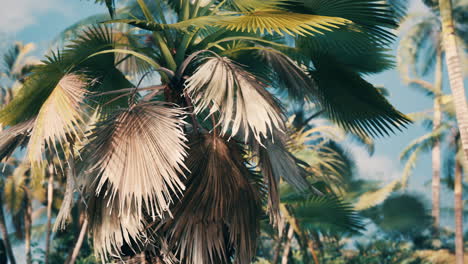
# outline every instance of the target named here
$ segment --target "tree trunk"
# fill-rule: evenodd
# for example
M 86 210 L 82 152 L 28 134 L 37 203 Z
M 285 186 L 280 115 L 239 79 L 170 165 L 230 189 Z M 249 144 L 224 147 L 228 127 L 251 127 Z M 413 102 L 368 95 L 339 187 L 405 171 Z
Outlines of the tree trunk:
M 466 100 L 464 85 L 461 64 L 456 39 L 452 14 L 452 5 L 451 0 L 439 0 L 439 5 L 442 22 L 442 31 L 445 54 L 448 73 L 456 114 L 457 121 L 460 132 L 460 136 L 464 153 L 467 160 L 468 156 L 468 108 Z
M 455 212 L 455 235 L 456 257 L 456 264 L 464 264 L 464 258 L 463 225 L 463 203 L 462 190 L 463 186 L 462 179 L 462 167 L 460 163 L 456 161 L 455 170 L 455 181 L 454 194 L 455 206 L 454 204 Z
M 45 264 L 49 264 L 50 245 L 51 241 L 50 236 L 51 238 L 51 225 L 52 213 L 53 197 L 53 193 L 54 173 L 52 165 L 49 165 L 48 173 L 49 175 L 48 179 L 47 198 L 47 217 L 46 236 L 45 257 Z
M 441 151 L 440 142 L 437 138 L 432 147 L 432 215 L 434 222 L 434 235 L 437 235 L 440 224 L 440 182 L 441 160 Z M 442 91 L 442 76 L 443 72 L 442 65 L 442 52 L 440 46 L 437 50 L 436 66 L 435 73 L 435 83 L 434 87 L 435 91 L 434 98 L 434 108 L 433 131 L 434 131 L 440 128 L 442 117 L 441 107 L 440 100 L 440 94 Z
M 315 264 L 319 264 L 319 260 L 315 250 L 314 245 L 313 239 L 308 239 L 308 241 L 307 241 L 309 249 L 313 257 L 313 259 Z
M 26 211 L 24 216 L 25 234 L 25 249 L 26 263 L 28 264 L 32 264 L 31 242 L 32 219 L 32 206 L 31 201 L 29 195 L 29 190 L 25 190 L 26 195 L 25 202 Z
M 10 264 L 16 264 L 16 261 L 13 253 L 11 244 L 9 239 L 5 218 L 3 208 L 3 200 L 2 193 L 0 193 L 0 230 L 2 234 L 3 238 L 3 242 L 9 258 Z
M 281 264 L 287 264 L 291 248 L 292 241 L 294 233 L 294 227 L 291 225 L 290 224 L 288 231 L 285 244 L 284 247 L 282 259 Z
M 79 236 L 77 240 L 68 264 L 73 264 L 75 263 L 84 240 L 87 229 L 88 223 L 88 221 L 86 217 L 83 222 Z
M 273 264 L 277 264 L 278 262 L 281 249 L 282 242 L 283 240 L 286 236 L 286 232 L 287 224 L 285 224 L 285 229 L 284 227 L 282 231 L 279 235 L 277 243 L 275 249 L 272 261 L 271 263 Z

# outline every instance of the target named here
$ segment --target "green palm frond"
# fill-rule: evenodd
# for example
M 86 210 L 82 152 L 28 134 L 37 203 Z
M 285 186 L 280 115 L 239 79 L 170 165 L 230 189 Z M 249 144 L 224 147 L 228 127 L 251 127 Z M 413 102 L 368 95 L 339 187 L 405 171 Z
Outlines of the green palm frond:
M 262 34 L 267 33 L 271 34 L 276 33 L 281 35 L 286 34 L 303 36 L 308 35 L 323 34 L 322 31 L 331 31 L 343 25 L 351 23 L 351 21 L 337 17 L 331 17 L 303 14 L 299 14 L 285 11 L 277 10 L 262 9 L 251 12 L 241 13 L 230 13 L 225 15 L 205 16 L 195 18 L 171 24 L 164 24 L 151 21 L 132 19 L 120 19 L 108 21 L 105 23 L 126 23 L 144 29 L 154 31 L 161 31 L 169 29 L 186 30 L 190 27 L 196 27 L 204 29 L 208 26 L 213 26 L 223 28 L 234 31 L 259 33 Z
M 398 179 L 389 183 L 383 187 L 377 190 L 373 190 L 365 193 L 360 196 L 358 201 L 355 203 L 354 208 L 359 211 L 365 210 L 376 206 L 380 204 L 386 200 L 399 186 L 402 180 Z
M 345 68 L 340 68 L 336 66 L 332 66 L 333 62 L 329 57 L 327 63 L 324 57 L 320 63 L 316 63 L 316 69 L 311 72 L 312 77 L 316 82 L 319 88 L 319 94 L 316 98 L 332 121 L 336 122 L 348 131 L 357 134 L 376 136 L 388 134 L 395 128 L 399 130 L 410 122 L 408 118 L 394 108 L 379 91 L 376 87 L 366 81 L 356 73 Z M 353 109 L 350 112 L 347 105 L 352 105 Z M 339 80 L 336 76 L 340 76 Z
M 144 209 L 154 216 L 162 216 L 168 209 L 173 200 L 172 194 L 180 194 L 185 188 L 180 176 L 184 174 L 185 166 L 183 162 L 186 155 L 185 148 L 185 136 L 182 129 L 184 112 L 172 105 L 161 103 L 141 103 L 115 113 L 107 119 L 97 124 L 90 137 L 90 141 L 84 149 L 82 156 L 87 161 L 79 171 L 95 177 L 88 177 L 88 188 L 97 194 L 103 191 L 109 196 L 111 201 L 118 201 L 116 214 L 125 212 L 130 208 L 134 208 L 136 215 L 142 218 Z
M 310 96 L 310 90 L 316 90 L 317 88 L 315 83 L 303 68 L 285 54 L 273 49 L 265 49 L 257 51 L 260 58 L 268 63 L 271 69 L 270 75 L 273 82 L 273 87 L 285 90 L 291 98 L 297 101 L 301 101 L 305 99 L 314 100 L 308 96 Z
M 403 78 L 409 78 L 410 75 L 423 76 L 427 74 L 433 67 L 435 63 L 435 53 L 441 44 L 440 26 L 441 27 L 439 19 L 433 15 L 426 15 L 428 16 L 418 17 L 415 23 L 409 16 L 407 24 L 411 24 L 411 28 L 406 32 L 403 33 L 398 49 L 397 56 L 398 67 Z
M 445 135 L 447 131 L 447 127 L 446 126 L 442 126 L 437 129 L 430 132 L 414 140 L 401 152 L 400 156 L 400 160 L 402 161 L 406 161 L 412 153 L 418 149 L 425 152 L 429 151 L 432 147 L 435 141 L 439 140 L 440 141 L 442 140 Z
M 237 263 L 250 263 L 255 254 L 256 242 L 259 230 L 259 220 L 260 198 L 252 182 L 253 174 L 245 167 L 245 161 L 242 157 L 242 152 L 234 141 L 227 142 L 217 136 L 206 134 L 190 144 L 190 151 L 187 161 L 187 165 L 191 172 L 184 197 L 174 210 L 174 218 L 166 225 L 169 241 L 173 241 L 177 250 L 180 254 L 180 260 L 185 263 L 225 263 L 232 257 Z M 228 244 L 235 250 L 230 252 L 226 246 L 226 238 Z
M 318 15 L 325 16 L 340 17 L 351 21 L 357 26 L 363 30 L 368 32 L 374 36 L 374 40 L 379 43 L 387 43 L 393 39 L 394 35 L 385 28 L 394 28 L 397 24 L 394 18 L 392 10 L 390 8 L 385 2 L 377 0 L 362 0 L 358 1 L 352 0 L 295 0 L 301 4 L 299 8 L 295 8 L 295 5 L 287 6 L 284 8 L 291 8 L 296 12 L 316 14 Z
M 242 135 L 246 142 L 251 134 L 256 140 L 260 142 L 262 137 L 267 137 L 272 134 L 274 129 L 282 130 L 284 128 L 282 112 L 273 96 L 265 90 L 266 85 L 259 80 L 253 75 L 234 62 L 227 58 L 219 57 L 206 58 L 204 62 L 186 82 L 185 84 L 187 92 L 194 102 L 195 108 L 195 113 L 199 114 L 206 110 L 209 110 L 209 116 L 219 112 L 219 120 L 217 125 L 221 125 L 222 129 L 221 134 L 226 135 L 230 129 L 230 136 Z
M 339 17 L 331 17 L 296 13 L 272 9 L 262 9 L 246 13 L 242 15 L 225 17 L 215 24 L 230 30 L 259 33 L 262 34 L 267 33 L 271 34 L 276 33 L 282 35 L 285 33 L 291 35 L 298 35 L 302 36 L 309 35 L 322 34 L 323 31 L 331 31 L 334 29 L 353 22 Z
M 376 73 L 393 68 L 395 64 L 392 56 L 388 54 L 389 48 L 382 44 L 376 44 L 373 39 L 373 35 L 366 31 L 357 30 L 350 27 L 344 27 L 325 34 L 312 37 L 302 37 L 298 38 L 296 43 L 298 50 L 308 57 L 313 63 L 323 57 L 331 57 L 335 61 L 341 65 L 351 68 L 355 71 L 364 74 L 369 74 Z
M 32 43 L 24 44 L 17 42 L 7 51 L 3 57 L 3 66 L 1 72 L 2 73 L 9 78 L 14 79 L 19 79 L 22 75 L 22 69 L 27 65 L 27 61 L 25 61 L 27 55 L 35 49 L 35 45 Z
M 364 230 L 363 219 L 354 210 L 352 206 L 333 195 L 318 196 L 312 195 L 302 200 L 286 202 L 292 209 L 292 213 L 294 216 L 305 230 L 318 231 L 326 233 L 332 232 L 355 232 L 357 233 Z

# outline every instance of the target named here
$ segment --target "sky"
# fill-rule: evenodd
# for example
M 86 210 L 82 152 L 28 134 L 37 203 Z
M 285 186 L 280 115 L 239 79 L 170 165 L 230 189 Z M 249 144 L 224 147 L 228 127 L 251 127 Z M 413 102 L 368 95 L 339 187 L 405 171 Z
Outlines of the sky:
M 37 47 L 34 55 L 40 58 L 50 44 L 64 28 L 90 15 L 106 12 L 105 7 L 94 4 L 94 1 L 78 0 L 15 0 L 11 1 L 2 1 L 2 7 L 0 11 L 0 55 L 13 41 L 20 41 L 24 43 L 34 42 Z M 422 135 L 425 131 L 421 126 L 411 125 L 406 129 L 388 137 L 376 139 L 376 152 L 371 158 L 365 150 L 352 144 L 347 145 L 348 150 L 353 154 L 358 165 L 357 170 L 360 177 L 388 182 L 401 176 L 402 166 L 399 161 L 399 154 L 410 141 Z M 390 70 L 379 74 L 366 77 L 374 84 L 383 86 L 390 91 L 389 101 L 403 113 L 410 113 L 431 108 L 432 102 L 430 98 L 410 88 L 403 84 L 397 70 Z M 422 156 L 410 180 L 408 192 L 420 194 L 429 204 L 430 190 L 431 169 L 430 156 L 427 154 Z M 426 12 L 423 4 L 418 0 L 411 0 L 411 12 Z M 446 190 L 443 195 L 442 206 L 451 206 L 452 194 Z M 451 219 L 443 216 L 442 223 L 451 226 Z M 396 42 L 391 53 L 396 54 Z M 444 89 L 448 89 L 446 84 Z

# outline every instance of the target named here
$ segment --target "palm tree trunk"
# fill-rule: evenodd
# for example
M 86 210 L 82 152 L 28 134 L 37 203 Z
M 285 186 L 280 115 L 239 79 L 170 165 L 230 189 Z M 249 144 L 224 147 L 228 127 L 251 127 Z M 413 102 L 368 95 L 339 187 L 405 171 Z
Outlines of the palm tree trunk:
M 53 189 L 54 177 L 53 169 L 52 165 L 49 165 L 48 173 L 49 175 L 48 179 L 47 204 L 47 222 L 46 237 L 45 258 L 45 264 L 49 263 L 50 246 L 51 226 L 52 211 L 53 199 Z
M 283 253 L 281 264 L 287 264 L 291 248 L 292 241 L 294 233 L 294 227 L 291 225 L 290 224 L 288 231 L 284 248 Z
M 0 192 L 0 230 L 2 234 L 3 238 L 3 242 L 6 250 L 7 250 L 8 257 L 11 264 L 16 264 L 16 261 L 13 253 L 11 244 L 9 239 L 5 218 L 3 208 L 3 200 L 1 196 L 2 195 Z
M 277 264 L 278 262 L 279 257 L 281 249 L 282 242 L 284 239 L 286 235 L 286 232 L 287 224 L 285 224 L 285 228 L 283 228 L 283 229 L 280 235 L 279 235 L 277 243 L 275 249 L 273 258 L 271 263 L 273 264 Z
M 88 222 L 87 218 L 85 218 L 83 222 L 79 236 L 76 243 L 69 261 L 68 264 L 73 264 L 75 263 L 82 245 L 84 240 L 85 235 L 87 230 Z
M 311 253 L 315 264 L 319 264 L 319 260 L 314 247 L 314 243 L 313 239 L 308 239 L 307 243 L 310 251 Z
M 432 147 L 432 214 L 434 221 L 434 234 L 437 235 L 440 224 L 440 182 L 441 160 L 441 151 L 440 142 L 437 138 Z M 442 91 L 442 52 L 440 46 L 437 50 L 436 66 L 435 73 L 435 83 L 434 87 L 435 91 L 434 98 L 434 108 L 433 131 L 439 129 L 441 122 L 442 116 L 440 100 L 440 94 Z
M 467 107 L 462 71 L 458 48 L 456 41 L 454 26 L 452 15 L 452 5 L 451 0 L 439 0 L 439 5 L 442 22 L 442 32 L 445 51 L 446 62 L 449 76 L 450 85 L 451 89 L 456 112 L 456 116 L 460 132 L 460 136 L 465 157 L 465 159 L 468 158 L 468 105 Z
M 25 234 L 25 249 L 26 263 L 28 264 L 32 264 L 31 242 L 32 219 L 32 206 L 28 191 L 29 190 L 25 190 L 26 196 L 25 201 L 26 211 L 24 216 Z
M 455 185 L 454 189 L 455 209 L 455 235 L 456 257 L 456 264 L 464 264 L 464 257 L 463 224 L 463 208 L 462 185 L 462 167 L 460 163 L 456 161 L 455 170 Z

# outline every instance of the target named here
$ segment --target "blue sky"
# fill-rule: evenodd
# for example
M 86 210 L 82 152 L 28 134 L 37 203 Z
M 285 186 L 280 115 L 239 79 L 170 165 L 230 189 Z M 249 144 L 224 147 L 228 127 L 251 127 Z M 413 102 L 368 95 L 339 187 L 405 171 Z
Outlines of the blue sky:
M 106 12 L 105 7 L 94 4 L 94 1 L 78 0 L 14 0 L 12 1 L 2 1 L 2 7 L 0 11 L 0 53 L 10 44 L 14 41 L 20 41 L 24 43 L 32 42 L 36 43 L 37 47 L 35 54 L 40 58 L 51 42 L 63 29 L 81 19 L 94 14 Z M 398 159 L 400 151 L 413 139 L 423 134 L 425 129 L 413 124 L 407 129 L 392 136 L 376 140 L 376 150 L 374 156 L 369 157 L 364 150 L 349 144 L 348 149 L 354 154 L 358 164 L 358 170 L 361 177 L 382 180 L 386 182 L 401 176 L 402 167 Z M 380 74 L 367 77 L 372 83 L 386 87 L 390 93 L 389 99 L 400 111 L 407 113 L 429 109 L 432 104 L 431 99 L 403 84 L 396 70 L 391 70 Z M 416 192 L 426 197 L 428 202 L 430 197 L 430 187 L 427 183 L 431 177 L 430 155 L 423 155 L 410 180 L 410 187 L 409 191 Z M 412 0 L 412 11 L 424 12 L 423 6 L 419 0 Z M 443 205 L 450 206 L 452 199 L 451 193 L 446 192 L 442 198 Z M 450 224 L 450 219 L 446 218 L 443 224 Z M 396 43 L 392 53 L 396 53 Z

